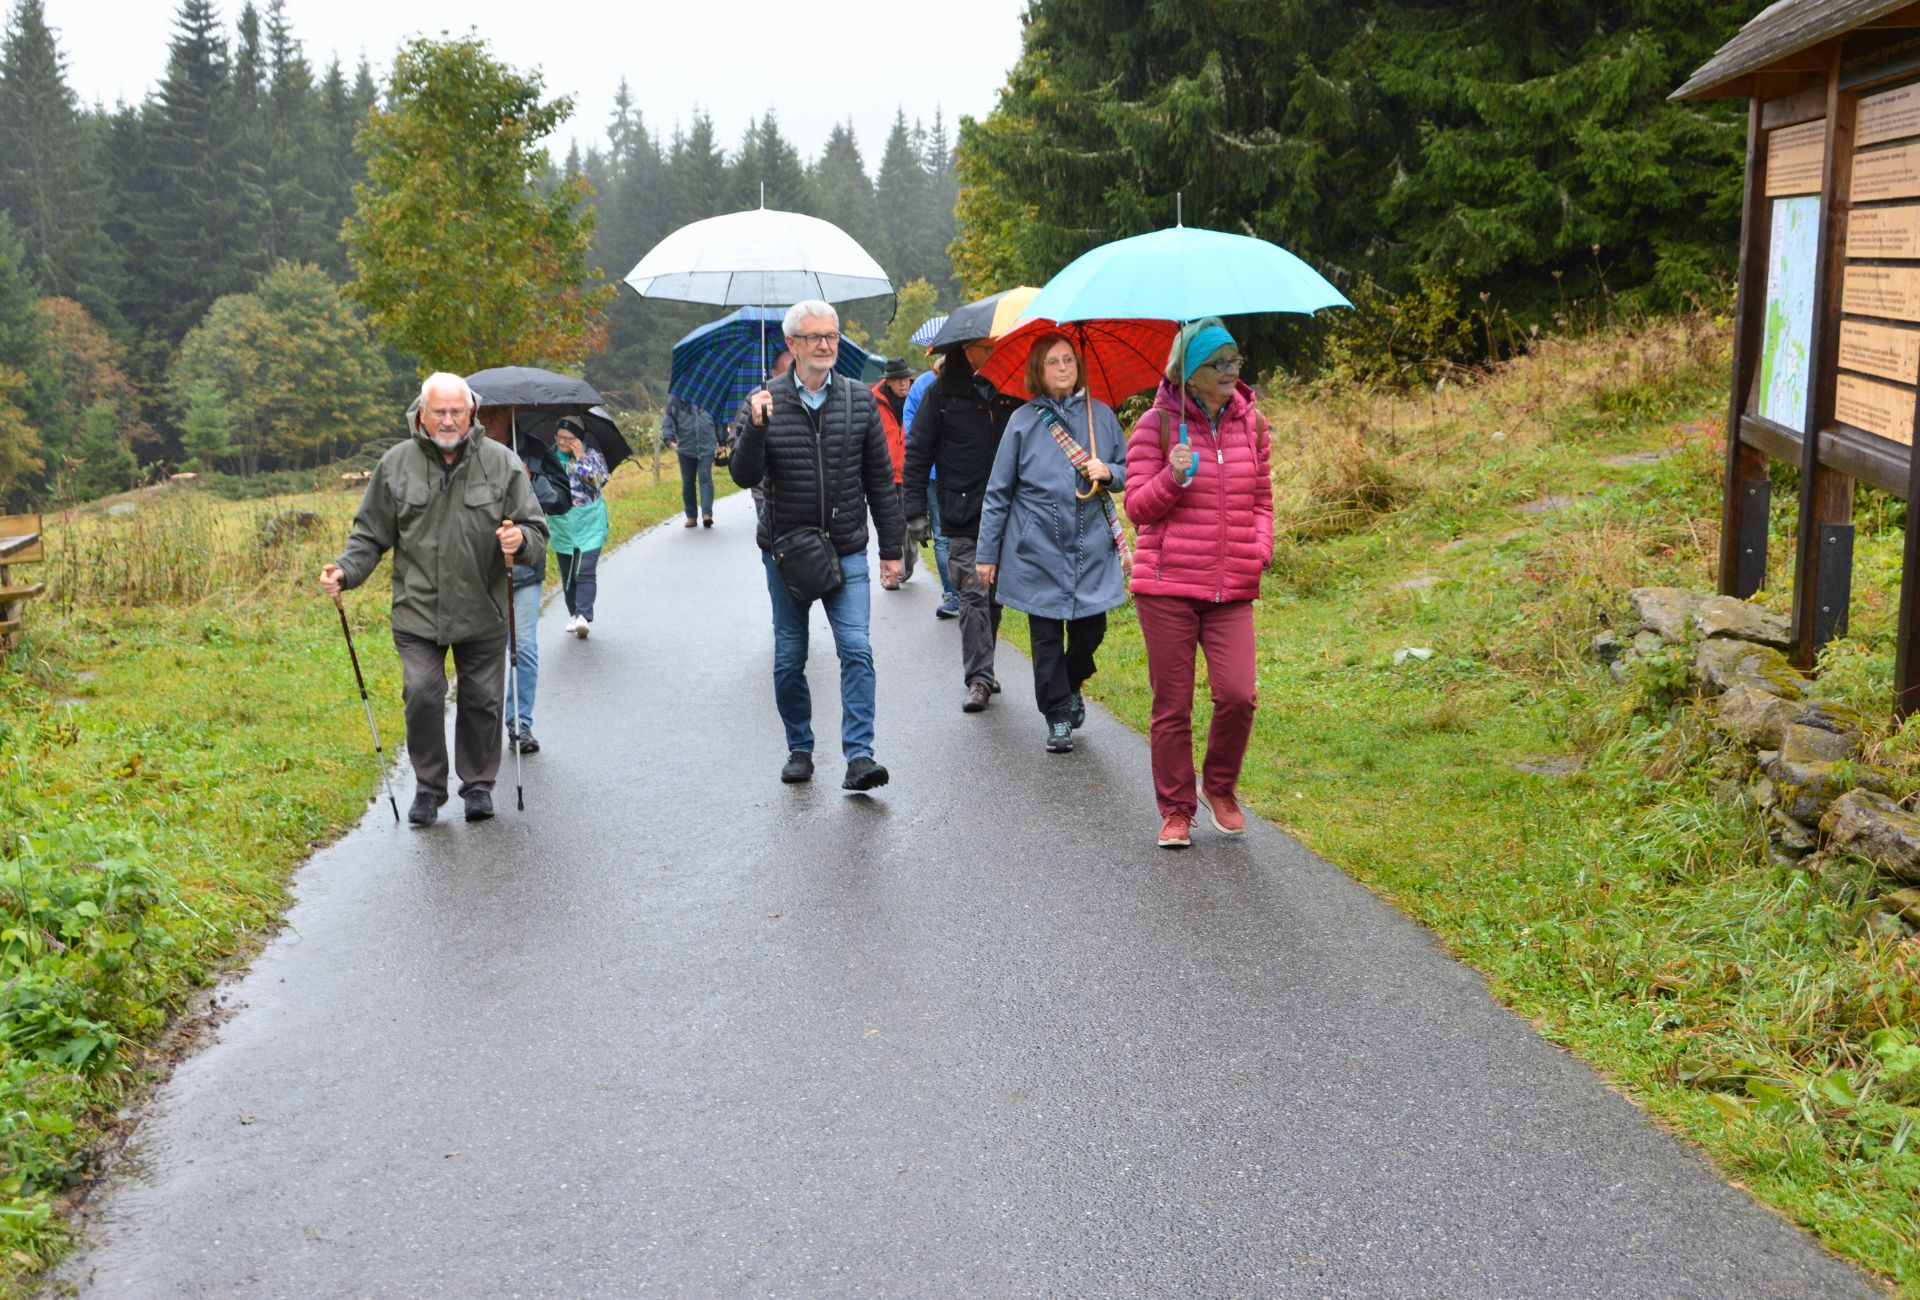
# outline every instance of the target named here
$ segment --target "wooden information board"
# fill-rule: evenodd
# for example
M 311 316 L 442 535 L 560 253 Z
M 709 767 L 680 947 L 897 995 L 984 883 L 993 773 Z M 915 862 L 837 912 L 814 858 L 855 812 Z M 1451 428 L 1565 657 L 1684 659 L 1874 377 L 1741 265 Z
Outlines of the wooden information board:
M 1850 265 L 1845 270 L 1841 309 L 1848 313 L 1911 321 L 1920 321 L 1920 268 Z
M 1920 142 L 1911 142 L 1856 154 L 1849 200 L 1855 204 L 1892 199 L 1920 197 Z
M 1920 330 L 1849 320 L 1842 323 L 1839 338 L 1839 364 L 1848 369 L 1906 383 L 1920 382 Z
M 1770 197 L 1820 192 L 1825 153 L 1826 123 L 1822 120 L 1778 129 L 1770 133 L 1768 148 L 1766 194 Z
M 1850 214 L 1845 255 L 1850 258 L 1920 258 L 1920 204 L 1893 207 L 1861 209 Z
M 1920 84 L 1909 84 L 1861 99 L 1858 106 L 1855 133 L 1855 146 L 1860 148 L 1920 134 Z
M 1908 446 L 1912 446 L 1915 394 L 1909 390 L 1843 373 L 1837 377 L 1835 414 L 1838 419 L 1852 426 Z

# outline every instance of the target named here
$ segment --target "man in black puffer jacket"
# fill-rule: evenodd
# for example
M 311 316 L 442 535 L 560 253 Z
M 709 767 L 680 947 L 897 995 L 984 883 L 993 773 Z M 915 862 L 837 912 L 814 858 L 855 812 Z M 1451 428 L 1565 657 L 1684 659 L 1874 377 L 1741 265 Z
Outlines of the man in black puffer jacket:
M 776 540 L 804 528 L 823 528 L 840 561 L 843 584 L 820 599 L 833 632 L 841 668 L 842 748 L 848 764 L 842 788 L 863 792 L 888 783 L 888 771 L 874 759 L 875 673 L 869 638 L 870 583 L 866 557 L 869 512 L 877 531 L 883 580 L 897 583 L 902 565 L 902 519 L 883 425 L 868 388 L 832 373 L 839 342 L 837 311 L 824 301 L 799 302 L 786 313 L 784 331 L 795 361 L 791 375 L 778 377 L 748 397 L 748 420 L 738 435 L 729 468 L 738 486 L 764 489 L 758 532 L 774 619 L 774 691 L 790 751 L 780 779 L 792 785 L 812 778 L 811 696 L 805 676 L 810 604 L 796 603 L 769 551 Z
M 930 482 L 938 494 L 939 512 L 949 546 L 949 581 L 959 597 L 963 678 L 968 691 L 961 708 L 968 712 L 981 712 L 999 687 L 994 669 L 994 650 L 1002 610 L 991 589 L 978 582 L 975 558 L 981 503 L 1002 436 L 1012 414 L 1023 405 L 1022 399 L 999 392 L 974 373 L 990 352 L 990 341 L 981 338 L 947 350 L 938 378 L 917 407 L 907 438 L 902 491 L 905 501 L 926 504 Z M 908 545 L 920 545 L 932 532 L 923 509 L 908 519 Z

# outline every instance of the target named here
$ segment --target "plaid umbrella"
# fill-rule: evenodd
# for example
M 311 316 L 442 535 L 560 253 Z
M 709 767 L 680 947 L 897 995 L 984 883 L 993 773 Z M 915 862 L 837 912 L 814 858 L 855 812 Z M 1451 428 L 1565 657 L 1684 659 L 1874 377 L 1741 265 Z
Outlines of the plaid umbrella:
M 781 330 L 785 309 L 746 307 L 688 333 L 673 346 L 669 391 L 724 421 L 730 419 L 750 392 L 762 383 L 761 355 L 771 358 L 786 347 Z M 842 336 L 834 370 L 856 381 L 862 380 L 871 363 L 869 353 Z
M 947 321 L 949 316 L 942 314 L 930 318 L 915 330 L 909 339 L 910 343 L 924 347 L 930 345 Z

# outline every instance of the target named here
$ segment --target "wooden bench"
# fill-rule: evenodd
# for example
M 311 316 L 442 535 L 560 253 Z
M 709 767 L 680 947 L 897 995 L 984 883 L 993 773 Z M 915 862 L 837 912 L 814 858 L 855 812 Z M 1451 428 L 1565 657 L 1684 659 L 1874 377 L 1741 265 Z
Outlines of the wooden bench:
M 20 580 L 12 571 L 14 566 L 43 562 L 42 519 L 38 514 L 0 516 L 0 656 L 9 653 L 23 628 L 26 603 L 44 592 L 44 583 Z

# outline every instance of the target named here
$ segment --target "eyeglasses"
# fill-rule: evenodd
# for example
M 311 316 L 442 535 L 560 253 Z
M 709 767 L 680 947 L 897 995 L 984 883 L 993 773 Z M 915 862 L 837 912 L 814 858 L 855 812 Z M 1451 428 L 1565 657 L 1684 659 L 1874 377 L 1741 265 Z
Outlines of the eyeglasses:
M 1070 367 L 1077 364 L 1077 359 L 1072 353 L 1064 355 L 1044 358 L 1043 364 L 1055 367 Z
M 1234 356 L 1225 359 L 1203 363 L 1202 368 L 1211 367 L 1224 374 L 1241 372 L 1247 362 L 1243 356 Z
M 803 334 L 792 336 L 792 341 L 816 348 L 824 346 L 837 346 L 841 336 L 836 331 L 827 333 Z
M 433 407 L 423 408 L 425 414 L 436 419 L 448 420 L 462 417 L 468 414 L 470 408 L 462 406 L 441 408 Z

